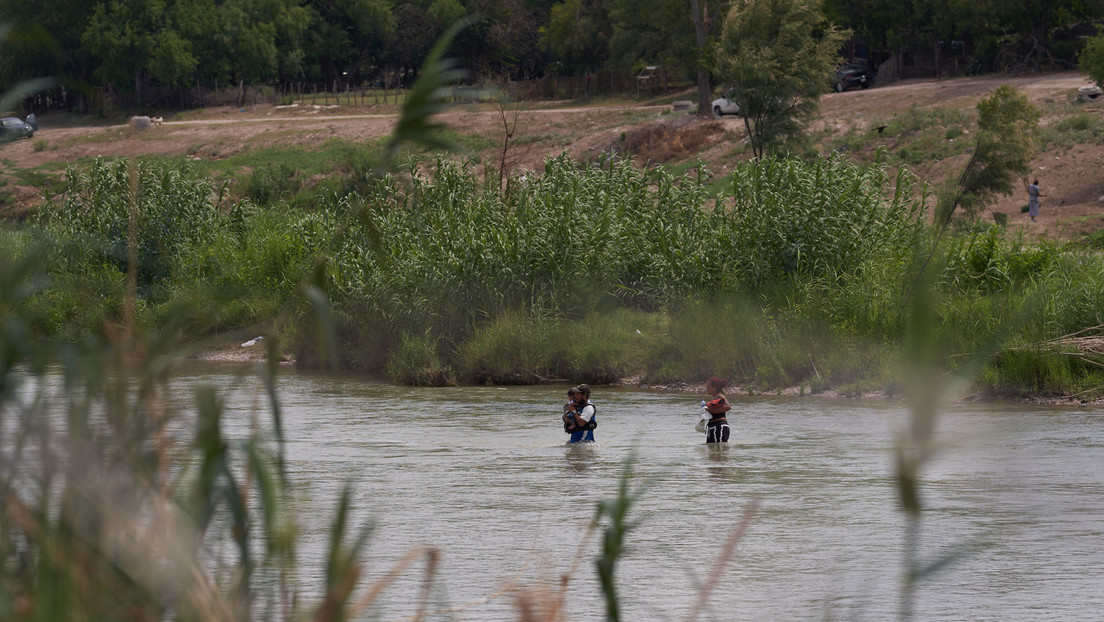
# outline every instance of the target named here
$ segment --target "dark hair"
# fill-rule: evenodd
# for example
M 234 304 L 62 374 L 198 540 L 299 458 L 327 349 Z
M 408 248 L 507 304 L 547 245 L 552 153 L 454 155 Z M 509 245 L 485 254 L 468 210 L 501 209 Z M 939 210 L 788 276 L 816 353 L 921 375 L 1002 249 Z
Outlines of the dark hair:
M 588 398 L 590 397 L 591 390 L 588 384 L 581 384 L 575 387 L 575 391 L 582 394 Z
M 711 387 L 716 388 L 717 392 L 723 391 L 728 385 L 728 380 L 716 377 L 712 377 L 707 380 L 706 385 L 707 389 Z
M 574 395 L 578 392 L 576 388 L 574 387 L 570 387 L 567 391 L 567 395 L 569 396 L 573 396 Z
M 1038 183 L 1039 183 L 1037 179 L 1036 179 L 1034 180 L 1033 181 L 1033 185 L 1038 185 Z

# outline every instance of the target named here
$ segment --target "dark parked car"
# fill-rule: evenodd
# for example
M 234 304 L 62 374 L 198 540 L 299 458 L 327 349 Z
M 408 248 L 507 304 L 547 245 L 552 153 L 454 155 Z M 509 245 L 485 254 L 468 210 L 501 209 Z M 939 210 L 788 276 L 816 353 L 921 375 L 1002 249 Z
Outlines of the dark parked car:
M 869 88 L 872 84 L 875 76 L 866 67 L 859 65 L 846 65 L 838 68 L 836 74 L 836 82 L 833 89 L 837 92 L 842 92 L 848 88 L 859 87 L 864 89 Z
M 0 120 L 0 141 L 10 141 L 22 137 L 31 138 L 34 132 L 33 128 L 22 120 L 15 117 L 5 117 Z

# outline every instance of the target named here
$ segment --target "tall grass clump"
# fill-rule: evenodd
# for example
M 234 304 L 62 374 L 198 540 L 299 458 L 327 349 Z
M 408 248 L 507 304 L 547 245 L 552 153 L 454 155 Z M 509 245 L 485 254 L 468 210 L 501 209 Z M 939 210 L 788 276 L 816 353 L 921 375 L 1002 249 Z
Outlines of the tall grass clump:
M 508 197 L 485 189 L 471 169 L 453 162 L 437 161 L 432 179 L 415 164 L 407 168 L 412 181 L 406 186 L 393 176 L 378 180 L 365 196 L 349 199 L 347 213 L 354 214 L 353 202 L 364 206 L 360 222 L 351 222 L 337 257 L 333 285 L 336 304 L 380 311 L 391 332 L 420 334 L 426 330 L 461 341 L 494 318 L 540 308 L 569 319 L 621 307 L 655 311 L 683 304 L 687 299 L 799 278 L 849 274 L 865 259 L 914 236 L 917 207 L 904 189 L 887 201 L 882 192 L 888 182 L 880 167 L 856 167 L 839 160 L 809 164 L 794 160 L 769 160 L 740 166 L 731 179 L 732 196 L 709 196 L 700 178 L 677 176 L 662 168 L 640 169 L 625 161 L 609 160 L 597 166 L 581 166 L 565 157 L 550 159 L 538 178 L 516 184 Z
M 288 198 L 301 188 L 302 182 L 297 176 L 297 170 L 286 164 L 272 164 L 255 168 L 244 181 L 242 193 L 244 198 L 261 205 L 269 205 Z
M 332 210 L 313 211 L 262 209 L 250 201 L 229 203 L 224 187 L 197 173 L 189 163 L 95 159 L 86 169 L 69 168 L 64 192 L 44 204 L 25 234 L 34 238 L 35 244 L 50 249 L 48 267 L 55 280 L 31 304 L 42 311 L 34 326 L 50 335 L 61 331 L 100 332 L 105 324 L 120 321 L 122 284 L 129 266 L 134 265 L 138 321 L 160 325 L 172 318 L 195 336 L 208 331 L 241 327 L 270 319 L 283 309 L 317 258 L 328 251 L 337 218 Z M 54 318 L 59 313 L 77 321 Z
M 728 208 L 732 223 L 733 242 L 740 245 L 742 264 L 737 267 L 746 285 L 761 285 L 792 278 L 822 278 L 845 279 L 856 272 L 863 262 L 871 258 L 909 251 L 922 233 L 923 202 L 911 197 L 912 181 L 905 172 L 899 173 L 892 188 L 880 160 L 872 166 L 854 166 L 838 158 L 807 163 L 792 159 L 782 160 L 770 159 L 736 168 L 732 176 L 732 205 Z M 888 201 L 882 192 L 892 192 Z
M 69 166 L 61 202 L 49 200 L 42 207 L 37 221 L 58 244 L 51 261 L 56 269 L 78 273 L 83 266 L 109 263 L 124 272 L 128 261 L 128 238 L 134 236 L 138 282 L 139 286 L 148 286 L 170 277 L 176 256 L 190 248 L 206 242 L 220 216 L 222 194 L 215 189 L 211 181 L 192 174 L 188 165 L 165 166 L 149 162 L 132 162 L 126 159 L 110 160 L 97 157 L 86 171 Z

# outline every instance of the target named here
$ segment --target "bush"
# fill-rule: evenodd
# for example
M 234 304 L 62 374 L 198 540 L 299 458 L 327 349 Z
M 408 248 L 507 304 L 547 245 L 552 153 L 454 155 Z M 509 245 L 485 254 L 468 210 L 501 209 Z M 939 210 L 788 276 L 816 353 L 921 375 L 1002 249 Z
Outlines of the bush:
M 457 383 L 451 369 L 443 363 L 438 350 L 440 341 L 427 333 L 419 336 L 407 334 L 403 336 L 397 348 L 391 352 L 387 366 L 387 372 L 393 382 L 418 386 L 453 386 Z
M 572 345 L 560 339 L 568 336 L 567 331 L 558 330 L 560 322 L 553 318 L 534 319 L 515 313 L 505 313 L 494 320 L 476 329 L 460 346 L 457 352 L 459 375 L 466 380 L 478 383 L 509 384 L 537 384 L 564 376 L 563 357 Z
M 179 166 L 143 162 L 132 165 L 127 159 L 111 160 L 96 158 L 86 172 L 70 166 L 67 170 L 62 204 L 47 200 L 37 217 L 44 230 L 59 243 L 54 258 L 54 268 L 77 272 L 82 266 L 109 263 L 125 273 L 128 262 L 128 237 L 131 223 L 132 191 L 134 232 L 139 285 L 148 286 L 169 278 L 179 255 L 207 241 L 220 217 L 219 196 L 208 179 L 197 176 L 187 164 Z
M 273 205 L 278 201 L 289 197 L 302 188 L 302 183 L 297 179 L 296 170 L 286 164 L 278 164 L 259 167 L 254 170 L 245 181 L 241 197 L 261 206 Z

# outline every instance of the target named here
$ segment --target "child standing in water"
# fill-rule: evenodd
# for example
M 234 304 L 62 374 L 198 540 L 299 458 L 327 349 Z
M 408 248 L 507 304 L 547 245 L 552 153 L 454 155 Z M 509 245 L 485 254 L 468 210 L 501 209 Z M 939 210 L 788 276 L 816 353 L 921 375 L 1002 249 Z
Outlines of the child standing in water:
M 706 382 L 706 390 L 712 398 L 705 405 L 706 410 L 709 414 L 710 418 L 706 425 L 706 443 L 727 443 L 730 437 L 730 428 L 725 414 L 732 408 L 722 392 L 728 385 L 728 380 L 712 377 Z

